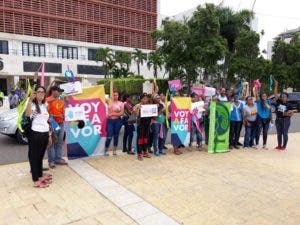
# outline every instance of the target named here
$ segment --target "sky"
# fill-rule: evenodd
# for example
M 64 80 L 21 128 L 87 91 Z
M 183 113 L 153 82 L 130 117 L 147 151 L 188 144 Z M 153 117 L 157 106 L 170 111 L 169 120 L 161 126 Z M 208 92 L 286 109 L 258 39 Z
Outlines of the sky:
M 300 15 L 299 11 L 300 7 L 300 0 L 256 0 L 256 3 L 254 7 L 254 11 L 258 19 L 258 31 L 265 30 L 265 35 L 261 39 L 260 46 L 260 50 L 267 49 L 267 42 L 270 41 L 280 33 L 284 32 L 287 29 L 292 29 L 300 27 Z M 184 11 L 205 3 L 212 3 L 217 4 L 221 3 L 221 0 L 160 0 L 160 12 L 162 15 L 171 16 L 175 15 Z M 237 11 L 243 9 L 251 9 L 254 2 L 254 0 L 224 0 L 223 2 L 224 6 L 228 6 Z

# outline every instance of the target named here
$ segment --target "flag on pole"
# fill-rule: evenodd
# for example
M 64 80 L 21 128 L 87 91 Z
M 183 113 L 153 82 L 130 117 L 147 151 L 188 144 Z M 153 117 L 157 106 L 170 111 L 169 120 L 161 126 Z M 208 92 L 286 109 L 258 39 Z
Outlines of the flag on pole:
M 43 61 L 42 65 L 41 70 L 42 68 L 41 75 L 41 80 L 40 84 L 43 88 L 45 84 L 45 64 Z

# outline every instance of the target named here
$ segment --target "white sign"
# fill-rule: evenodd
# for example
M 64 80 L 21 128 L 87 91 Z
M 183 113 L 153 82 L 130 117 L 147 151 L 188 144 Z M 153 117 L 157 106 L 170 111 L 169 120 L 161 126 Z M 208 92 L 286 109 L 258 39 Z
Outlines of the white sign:
M 216 93 L 216 89 L 211 87 L 205 87 L 205 96 L 214 96 Z
M 152 104 L 150 105 L 142 105 L 141 108 L 141 112 L 140 110 L 141 116 L 142 117 L 154 117 L 158 116 L 158 106 L 156 104 Z
M 65 114 L 65 120 L 69 122 L 72 121 L 86 120 L 85 119 L 85 112 L 84 107 L 68 107 L 67 109 L 66 107 Z
M 64 90 L 64 94 L 70 95 L 81 94 L 82 92 L 82 86 L 81 82 L 77 81 L 76 82 L 72 82 L 66 83 L 60 85 L 60 88 Z

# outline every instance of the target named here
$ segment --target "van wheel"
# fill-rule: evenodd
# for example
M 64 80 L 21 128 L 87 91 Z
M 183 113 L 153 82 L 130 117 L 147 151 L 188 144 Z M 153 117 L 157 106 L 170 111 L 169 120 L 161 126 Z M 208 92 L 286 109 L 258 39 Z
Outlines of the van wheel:
M 16 137 L 18 142 L 22 144 L 27 145 L 28 144 L 28 140 L 26 136 L 25 138 L 24 134 L 18 130 L 17 131 Z

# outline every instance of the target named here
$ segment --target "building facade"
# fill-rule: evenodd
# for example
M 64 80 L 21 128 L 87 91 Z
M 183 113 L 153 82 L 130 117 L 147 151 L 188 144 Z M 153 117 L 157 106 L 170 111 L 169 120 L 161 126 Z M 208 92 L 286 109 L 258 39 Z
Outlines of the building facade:
M 54 79 L 63 75 L 68 65 L 77 76 L 87 78 L 94 83 L 105 76 L 100 62 L 95 62 L 96 48 L 109 47 L 116 51 L 133 52 L 136 47 L 147 53 L 155 48 L 155 43 L 149 34 L 159 26 L 158 22 L 159 0 L 153 0 L 33 0 L 0 0 L 0 55 L 4 66 L 0 73 L 0 89 L 7 90 L 11 88 L 21 79 L 31 77 L 44 61 L 46 65 L 45 69 L 46 83 L 50 83 Z M 141 73 L 148 77 L 152 73 L 143 67 Z M 132 72 L 137 67 L 132 62 Z

